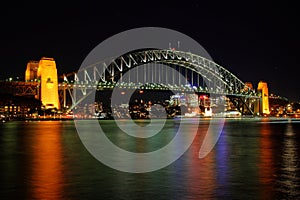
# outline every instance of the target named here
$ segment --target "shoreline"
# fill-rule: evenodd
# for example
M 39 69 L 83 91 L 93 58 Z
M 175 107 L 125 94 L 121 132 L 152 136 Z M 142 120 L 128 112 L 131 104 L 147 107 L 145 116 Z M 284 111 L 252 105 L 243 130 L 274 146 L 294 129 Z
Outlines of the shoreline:
M 196 118 L 197 119 L 204 120 L 219 119 L 243 121 L 243 120 L 266 121 L 300 121 L 300 118 L 288 117 L 259 117 L 255 116 L 229 117 L 184 117 L 178 116 L 180 117 L 168 118 L 166 119 L 169 120 L 191 120 Z M 116 119 L 112 118 L 17 118 L 13 119 L 1 119 L 1 123 L 4 123 L 14 121 L 64 121 L 85 120 L 96 120 L 100 121 L 105 120 L 147 120 L 145 121 L 152 120 L 160 120 L 160 119 L 164 120 L 166 118 L 152 118 L 154 119 L 146 118 L 134 118 L 136 119 L 128 118 L 129 119 L 124 118 L 120 118 Z

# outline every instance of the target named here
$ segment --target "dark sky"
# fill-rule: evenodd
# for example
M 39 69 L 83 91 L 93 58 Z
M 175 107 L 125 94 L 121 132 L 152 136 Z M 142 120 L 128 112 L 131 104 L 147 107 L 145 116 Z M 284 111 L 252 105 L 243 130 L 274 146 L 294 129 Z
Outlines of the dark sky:
M 134 3 L 111 1 L 93 1 L 73 1 L 69 4 L 59 3 L 52 1 L 39 1 L 43 3 L 31 3 L 27 1 L 22 3 L 11 2 L 7 5 L 2 5 L 0 9 L 1 43 L 0 51 L 1 55 L 1 66 L 0 79 L 19 76 L 24 77 L 26 65 L 29 60 L 38 60 L 43 56 L 55 58 L 59 74 L 77 70 L 86 56 L 91 50 L 105 39 L 125 30 L 140 27 L 150 26 L 170 28 L 181 32 L 191 37 L 204 47 L 215 61 L 226 68 L 242 80 L 252 82 L 256 88 L 259 81 L 263 80 L 267 82 L 271 93 L 286 97 L 292 101 L 300 100 L 300 79 L 297 60 L 299 44 L 299 7 L 287 1 L 281 1 L 277 3 L 269 1 L 260 2 L 248 1 L 240 1 L 236 3 L 225 1 L 216 2 L 210 1 L 184 0 L 186 1 L 138 1 Z

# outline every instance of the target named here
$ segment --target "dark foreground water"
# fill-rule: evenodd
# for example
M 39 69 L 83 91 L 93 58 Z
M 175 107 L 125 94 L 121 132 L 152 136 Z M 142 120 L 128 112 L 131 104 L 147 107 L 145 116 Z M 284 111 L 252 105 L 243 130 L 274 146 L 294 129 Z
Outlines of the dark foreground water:
M 213 150 L 203 159 L 198 158 L 201 141 L 209 124 L 207 120 L 200 123 L 198 133 L 192 145 L 179 160 L 164 168 L 153 172 L 135 174 L 117 171 L 104 165 L 90 155 L 83 145 L 76 131 L 73 121 L 53 121 L 11 122 L 0 124 L 0 199 L 139 199 L 255 199 L 300 199 L 300 121 L 240 120 L 227 119 L 222 134 Z M 102 121 L 101 125 L 106 131 L 109 138 L 122 148 L 137 152 L 139 148 L 152 151 L 156 148 L 160 148 L 173 138 L 176 127 L 176 121 L 169 120 L 164 131 L 150 140 L 136 141 L 126 138 L 116 127 L 112 121 Z M 147 121 L 139 121 L 139 125 L 147 124 Z

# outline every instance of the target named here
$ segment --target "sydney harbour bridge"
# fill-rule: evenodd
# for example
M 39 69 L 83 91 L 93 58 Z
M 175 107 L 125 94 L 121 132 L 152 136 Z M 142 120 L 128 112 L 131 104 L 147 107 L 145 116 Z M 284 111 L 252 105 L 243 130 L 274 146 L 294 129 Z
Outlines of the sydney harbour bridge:
M 180 93 L 202 95 L 207 95 L 210 99 L 214 99 L 216 104 L 226 97 L 242 114 L 253 115 L 256 113 L 268 113 L 268 92 L 266 82 L 259 85 L 256 91 L 249 82 L 244 82 L 224 67 L 208 59 L 190 52 L 179 51 L 172 49 L 143 49 L 127 53 L 121 56 L 97 62 L 87 66 L 82 67 L 76 72 L 61 75 L 57 77 L 52 77 L 51 73 L 48 69 L 43 72 L 35 67 L 27 68 L 27 78 L 26 82 L 6 83 L 7 90 L 12 90 L 17 95 L 34 95 L 42 100 L 43 105 L 43 87 L 45 87 L 59 94 L 59 105 L 63 108 L 68 107 L 70 111 L 75 108 L 90 95 L 95 95 L 95 92 L 100 92 L 105 90 L 122 89 L 164 91 L 168 90 L 174 93 Z M 39 80 L 40 77 L 48 77 L 44 86 L 43 81 Z M 44 96 L 49 94 L 49 92 L 44 92 Z M 54 62 L 54 58 L 50 61 Z M 67 101 L 71 99 L 71 103 Z

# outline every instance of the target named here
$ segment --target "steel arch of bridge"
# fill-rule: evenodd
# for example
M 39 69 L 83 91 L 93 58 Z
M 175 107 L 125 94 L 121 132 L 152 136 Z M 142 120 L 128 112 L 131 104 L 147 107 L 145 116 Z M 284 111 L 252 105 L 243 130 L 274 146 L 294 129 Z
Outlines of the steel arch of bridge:
M 218 94 L 220 95 L 239 96 L 247 98 L 258 98 L 258 94 L 232 73 L 220 65 L 210 60 L 198 55 L 188 52 L 166 49 L 152 49 L 148 50 L 142 50 L 128 53 L 124 55 L 95 63 L 80 69 L 77 73 L 72 73 L 74 79 L 70 81 L 68 75 L 63 74 L 64 82 L 59 85 L 60 90 L 69 91 L 73 102 L 73 106 L 75 106 L 83 100 L 89 93 L 89 89 L 91 90 L 107 88 L 112 88 L 116 86 L 116 78 L 133 68 L 144 64 L 157 63 L 182 67 L 196 73 L 202 77 L 206 84 L 206 87 L 199 86 L 193 87 L 193 84 L 189 85 L 167 85 L 159 84 L 157 89 L 168 88 L 173 90 L 190 91 Z M 136 89 L 140 89 L 143 84 L 133 84 L 127 83 L 122 86 Z M 77 100 L 75 94 L 70 91 L 80 90 L 82 93 L 82 98 Z

